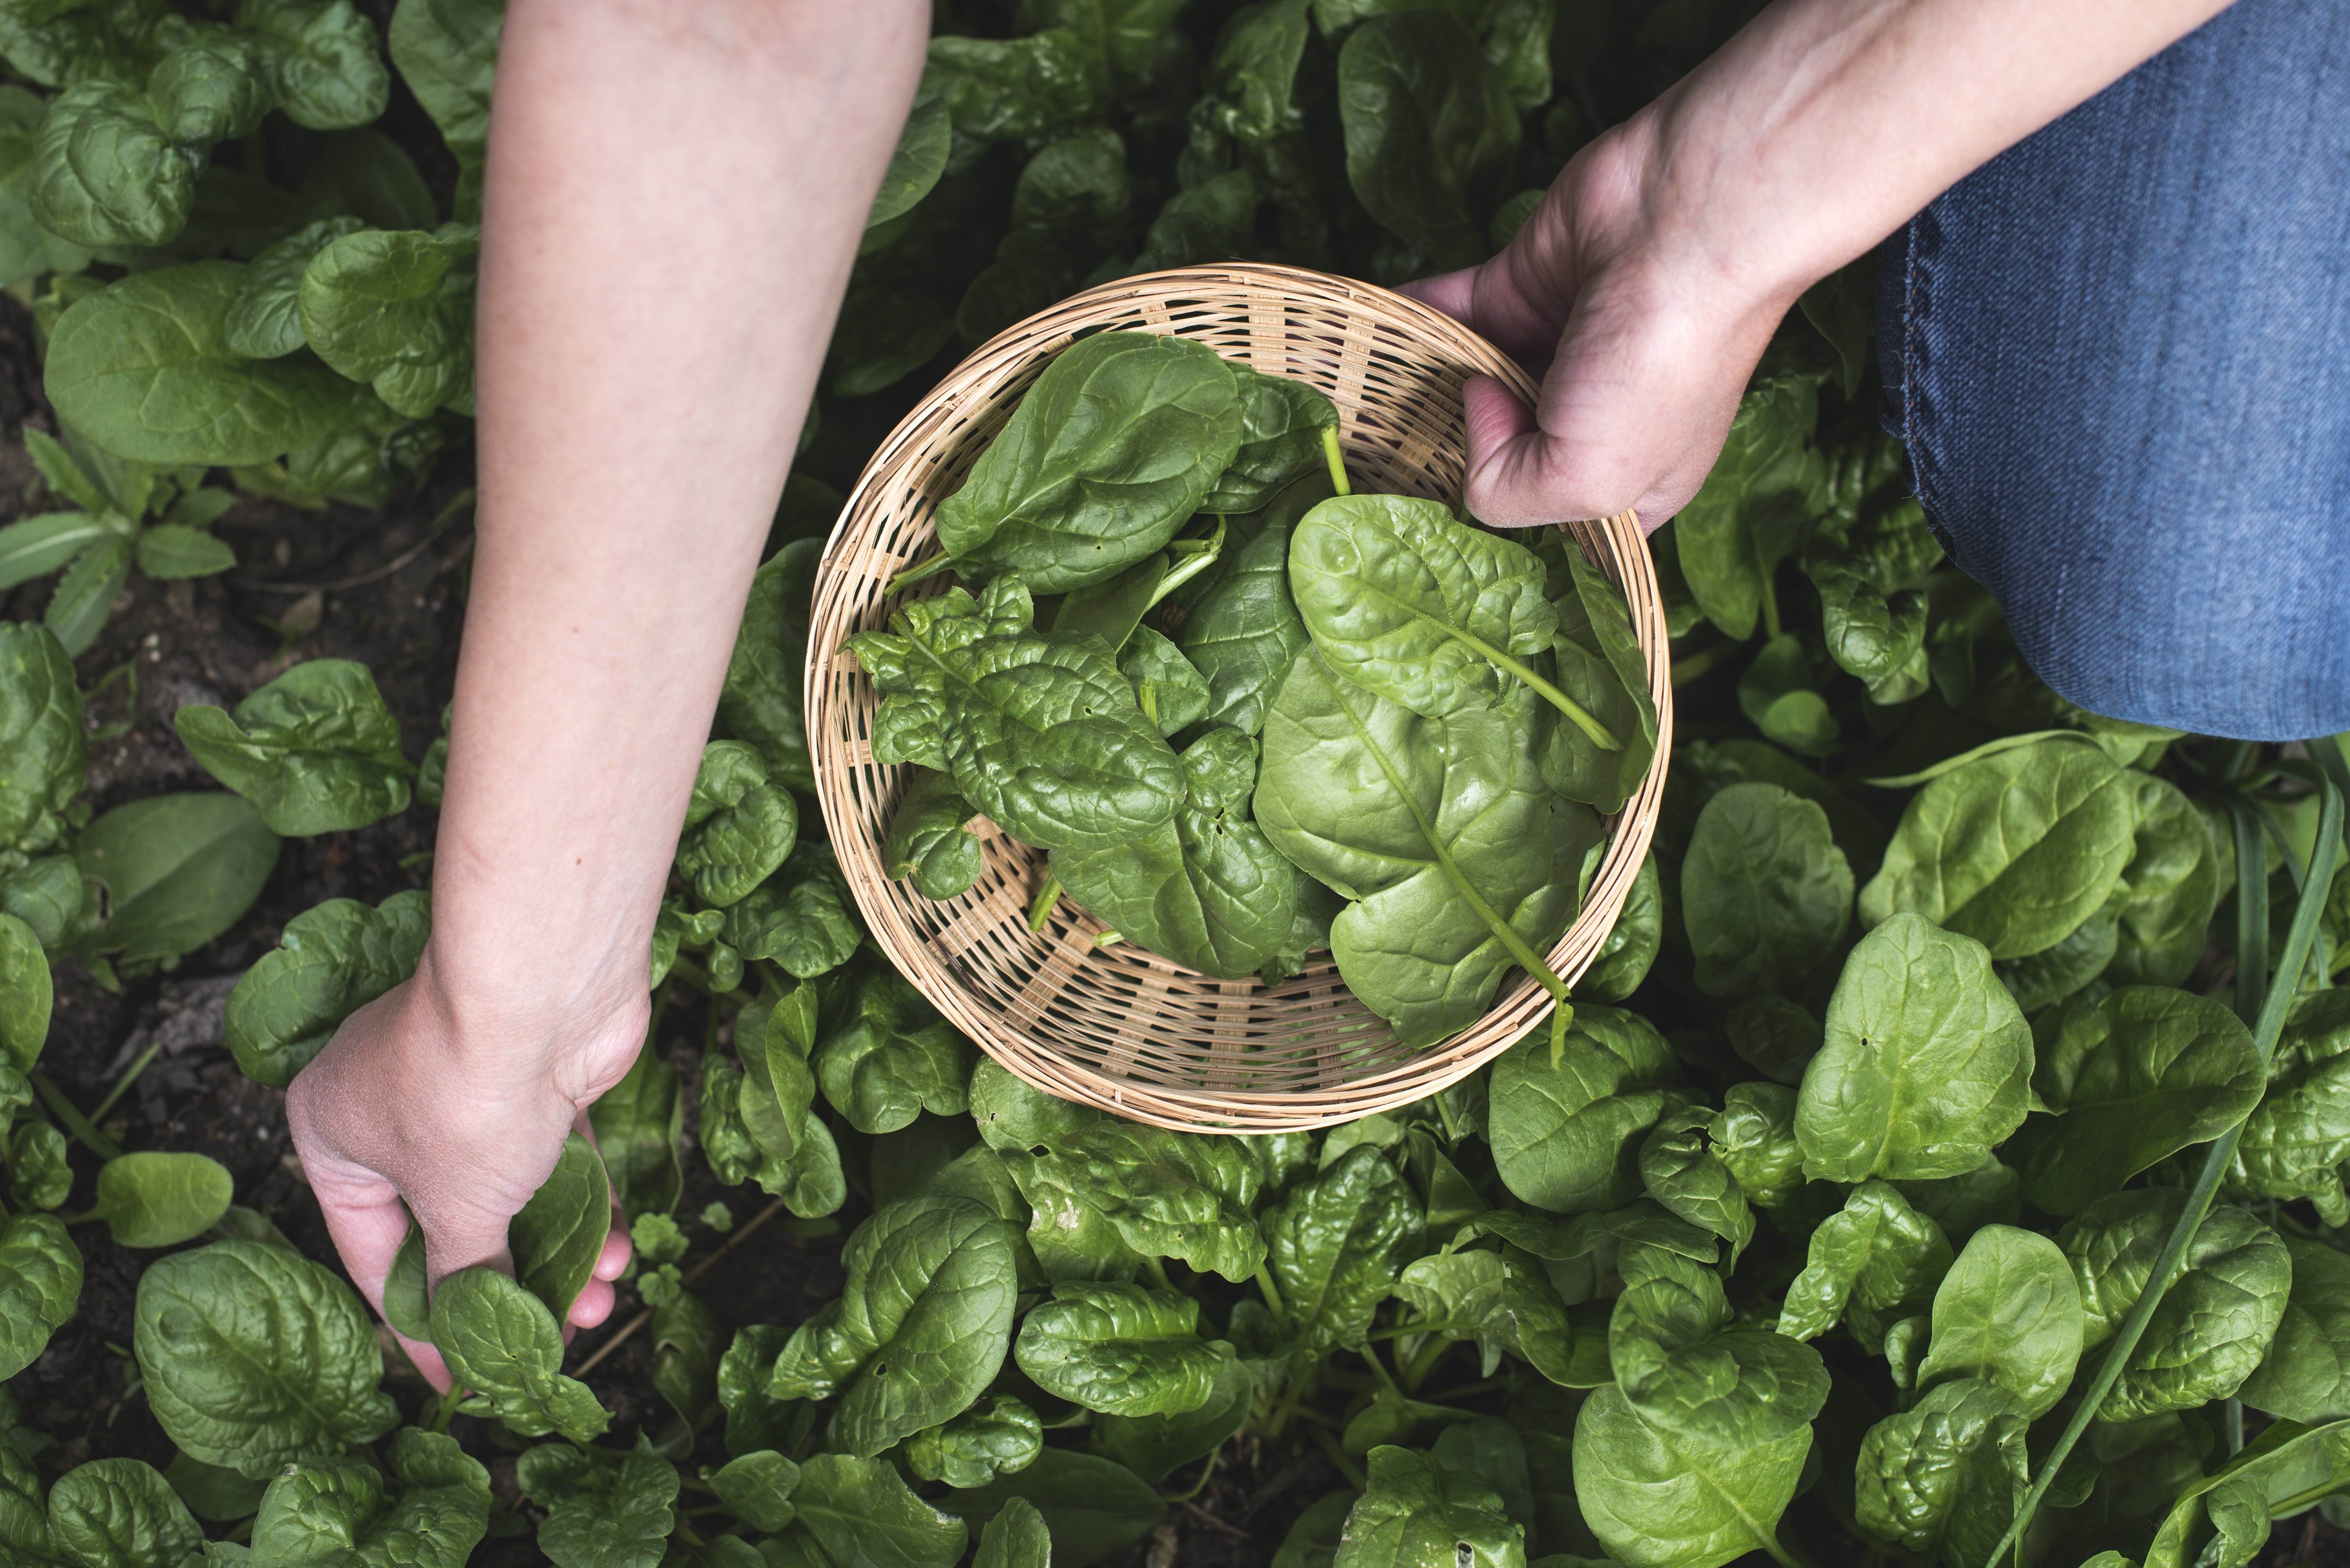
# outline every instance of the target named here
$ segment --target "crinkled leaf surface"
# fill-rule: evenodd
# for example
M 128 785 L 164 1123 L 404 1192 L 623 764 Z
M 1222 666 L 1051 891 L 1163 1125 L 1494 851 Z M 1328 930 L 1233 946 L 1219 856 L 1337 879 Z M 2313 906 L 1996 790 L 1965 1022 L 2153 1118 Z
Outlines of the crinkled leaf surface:
M 847 1452 L 871 1455 L 964 1410 L 994 1378 L 1009 1347 L 1016 1286 L 1013 1231 L 974 1201 L 954 1198 L 918 1197 L 887 1206 L 858 1228 L 843 1254 L 847 1275 L 842 1296 L 799 1327 L 776 1361 L 769 1391 L 780 1397 L 840 1398 L 830 1429 L 831 1442 Z
M 799 1520 L 821 1544 L 834 1568 L 952 1568 L 965 1552 L 970 1535 L 964 1521 L 920 1500 L 887 1460 L 821 1452 L 804 1463 L 794 1500 Z
M 272 1087 L 283 1087 L 324 1045 L 348 1016 L 411 974 L 430 931 L 430 895 L 419 889 L 393 893 L 375 909 L 353 899 L 330 899 L 288 920 L 275 950 L 264 954 L 239 980 L 225 1004 L 225 1041 L 245 1075 Z
M 563 1348 L 558 1324 L 544 1302 L 511 1276 L 485 1267 L 473 1267 L 448 1275 L 434 1291 L 430 1306 L 432 1340 L 458 1380 L 474 1393 L 470 1404 L 527 1438 L 556 1432 L 583 1443 L 605 1431 L 610 1417 L 586 1386 L 562 1374 Z
M 2021 1166 L 2026 1198 L 2053 1215 L 2070 1216 L 2178 1150 L 2218 1137 L 2261 1103 L 2267 1079 L 2251 1032 L 2229 1007 L 2216 1000 L 2163 987 L 2131 985 L 2097 999 L 2078 998 L 2063 1007 L 2039 1046 L 2033 1085 L 2041 1100 L 2056 1116 L 2029 1120 L 2008 1155 Z
M 145 1461 L 129 1458 L 102 1458 L 78 1464 L 58 1479 L 48 1498 L 48 1531 L 54 1544 L 74 1563 L 96 1568 L 179 1568 L 188 1555 L 203 1552 L 203 1532 L 162 1476 Z
M 331 1272 L 283 1247 L 248 1241 L 226 1241 L 158 1259 L 140 1277 L 133 1343 L 150 1401 L 166 1434 L 195 1458 L 259 1479 L 296 1459 L 377 1438 L 397 1423 L 398 1411 L 379 1389 L 382 1360 L 370 1318 L 352 1290 Z
M 1093 638 L 1039 635 L 1030 629 L 1034 607 L 1018 577 L 999 577 L 978 601 L 960 590 L 907 606 L 894 617 L 892 633 L 857 633 L 850 644 L 886 699 L 875 720 L 875 753 L 878 760 L 919 762 L 951 773 L 963 796 L 1013 836 L 1042 848 L 1089 849 L 1119 846 L 1171 820 L 1184 791 L 1181 768 L 1156 726 L 1144 717 L 1130 685 Z
M 2291 1285 L 2291 1258 L 2277 1233 L 2243 1210 L 2225 1204 L 2213 1206 L 2187 1249 L 2182 1271 L 2161 1299 L 2124 1370 L 2097 1409 L 2101 1419 L 2125 1422 L 2231 1396 L 2263 1359 L 2284 1314 Z M 2056 1235 L 2073 1270 L 2085 1316 L 2085 1349 L 2093 1351 L 2111 1338 L 2146 1288 L 2155 1260 L 2187 1199 L 2178 1189 L 2150 1189 L 2112 1194 L 2093 1203 Z
M 306 660 L 243 701 L 233 712 L 204 705 L 186 705 L 174 713 L 174 727 L 192 754 L 214 777 L 254 802 L 273 832 L 297 837 L 362 827 L 407 807 L 411 770 L 401 756 L 398 726 L 366 666 L 344 659 Z
M 1128 1416 L 1182 1413 L 1205 1404 L 1232 1351 L 1226 1342 L 1202 1340 L 1197 1333 L 1198 1303 L 1178 1293 L 1113 1282 L 1070 1282 L 1055 1286 L 1054 1299 L 1031 1310 L 1023 1324 L 1014 1349 L 1021 1369 L 1047 1392 L 1091 1409 Z
M 73 305 L 57 323 L 44 368 L 45 388 L 58 414 L 108 451 L 144 463 L 259 464 L 328 434 L 344 403 L 344 381 L 330 369 L 305 358 L 252 359 L 234 352 L 224 337 L 224 317 L 240 285 L 244 267 L 230 262 L 206 261 L 134 274 Z

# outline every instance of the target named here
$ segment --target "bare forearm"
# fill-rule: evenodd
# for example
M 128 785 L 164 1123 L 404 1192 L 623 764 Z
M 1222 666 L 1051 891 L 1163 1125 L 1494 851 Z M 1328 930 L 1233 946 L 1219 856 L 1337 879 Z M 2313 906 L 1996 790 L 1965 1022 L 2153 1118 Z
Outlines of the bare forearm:
M 928 10 L 915 0 L 868 4 L 516 0 L 508 13 L 490 142 L 479 330 L 480 521 L 436 868 L 432 972 L 443 992 L 559 1013 L 566 992 L 642 981 L 643 952 L 750 577 L 805 413 L 863 222 L 919 72 Z
M 2226 7 L 2229 0 L 1782 0 L 1641 115 L 1636 128 L 1657 161 L 1651 216 L 1659 232 L 1685 238 L 1721 276 L 1749 293 L 1784 298 L 1861 254 L 1974 168 L 2087 99 Z

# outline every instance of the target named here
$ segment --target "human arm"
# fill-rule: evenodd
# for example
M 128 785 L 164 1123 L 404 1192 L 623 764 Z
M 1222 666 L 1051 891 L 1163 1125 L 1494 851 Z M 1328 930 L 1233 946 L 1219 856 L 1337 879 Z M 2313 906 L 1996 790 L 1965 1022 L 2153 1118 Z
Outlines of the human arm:
M 297 1149 L 351 1277 L 374 1303 L 412 1210 L 426 1237 L 431 1276 L 505 1258 L 507 1222 L 553 1168 L 566 1133 L 629 1067 L 645 1038 L 650 938 L 744 599 L 807 407 L 864 222 L 919 77 L 930 16 L 919 0 L 837 6 L 808 0 L 513 0 L 504 26 L 488 153 L 478 332 L 478 529 L 433 875 L 433 931 L 413 978 L 358 1013 L 292 1085 L 287 1109 Z M 627 1249 L 617 1237 L 571 1319 L 601 1322 Z M 428 1345 L 409 1352 L 438 1384 L 447 1376 Z
M 1538 407 L 1530 410 L 1490 379 L 1470 385 L 1470 510 L 1491 524 L 1521 526 L 1638 510 L 1650 529 L 1673 515 L 1697 490 L 1718 453 L 1747 379 L 1780 321 L 1806 287 L 1859 256 L 1975 167 L 2088 98 L 2224 8 L 2228 0 L 1778 0 L 1686 78 L 1577 153 L 1507 249 L 1482 266 L 1419 282 L 1407 290 L 1471 325 L 1544 376 Z

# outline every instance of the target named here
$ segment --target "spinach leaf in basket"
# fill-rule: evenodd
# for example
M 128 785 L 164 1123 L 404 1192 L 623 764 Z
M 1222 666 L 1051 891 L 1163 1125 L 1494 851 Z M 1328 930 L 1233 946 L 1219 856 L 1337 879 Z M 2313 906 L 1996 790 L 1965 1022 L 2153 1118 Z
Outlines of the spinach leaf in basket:
M 1243 421 L 1234 371 L 1212 349 L 1184 338 L 1156 334 L 1111 332 L 1087 338 L 1064 350 L 1037 379 L 960 490 L 939 508 L 939 536 L 956 572 L 977 581 L 1016 571 L 1037 594 L 1059 593 L 1105 581 L 1164 546 L 1223 473 L 1240 445 Z
M 1248 814 L 1257 774 L 1256 743 L 1236 729 L 1211 728 L 1181 753 L 1188 793 L 1173 821 L 1130 843 L 1088 853 L 1054 851 L 1052 867 L 1068 893 L 1128 940 L 1205 973 L 1231 979 L 1254 972 L 1277 957 L 1299 962 L 1326 928 L 1332 901 L 1327 892 L 1276 849 Z
M 1399 495 L 1347 495 L 1323 502 L 1300 520 L 1292 535 L 1289 562 L 1291 590 L 1317 649 L 1336 673 L 1423 717 L 1437 718 L 1465 706 L 1490 706 L 1516 684 L 1534 689 L 1602 749 L 1620 750 L 1624 742 L 1549 680 L 1540 666 L 1558 630 L 1559 610 L 1546 597 L 1543 562 L 1524 546 L 1461 523 L 1442 503 Z
M 961 590 L 906 606 L 892 618 L 893 633 L 856 633 L 849 644 L 886 698 L 874 720 L 874 755 L 882 763 L 917 762 L 951 774 L 963 797 L 1016 839 L 1045 849 L 1104 850 L 1130 842 L 1170 821 L 1184 794 L 1182 770 L 1170 748 L 1139 707 L 1132 687 L 1094 638 L 1040 635 L 1032 630 L 1033 603 L 1019 576 L 1006 576 L 989 585 L 980 600 Z
M 1336 431 L 1340 417 L 1328 397 L 1302 382 L 1235 366 L 1242 411 L 1242 441 L 1227 469 L 1198 506 L 1201 511 L 1218 514 L 1253 512 L 1269 502 L 1284 486 L 1325 462 L 1324 431 Z
M 1331 948 L 1347 985 L 1410 1045 L 1432 1044 L 1482 1016 L 1510 967 L 1521 966 L 1563 1001 L 1564 990 L 1543 957 L 1575 916 L 1582 864 L 1603 830 L 1589 809 L 1563 800 L 1542 781 L 1538 763 L 1551 716 L 1526 692 L 1426 718 L 1338 676 L 1316 649 L 1292 664 L 1267 722 L 1256 811 L 1269 840 L 1293 862 L 1351 901 L 1332 923 Z
M 1228 547 L 1224 565 L 1191 607 L 1179 632 L 1179 647 L 1207 680 L 1211 700 L 1206 721 L 1257 734 L 1281 680 L 1310 638 L 1292 596 L 1288 570 L 1290 541 L 1296 520 L 1335 493 L 1327 472 L 1317 467 L 1284 486 L 1252 518 L 1234 524 L 1235 542 Z
M 951 898 L 973 887 L 985 868 L 983 842 L 963 826 L 975 815 L 948 774 L 922 769 L 894 813 L 883 854 L 884 867 L 892 877 L 908 878 L 923 897 L 934 899 Z
M 1617 750 L 1593 747 L 1575 726 L 1558 726 L 1544 758 L 1545 776 L 1567 798 L 1586 802 L 1606 815 L 1619 812 L 1645 780 L 1656 753 L 1659 720 L 1648 688 L 1646 664 L 1624 596 L 1594 567 L 1572 541 L 1562 541 L 1571 591 L 1555 597 L 1559 623 L 1552 646 L 1558 686 L 1624 744 Z

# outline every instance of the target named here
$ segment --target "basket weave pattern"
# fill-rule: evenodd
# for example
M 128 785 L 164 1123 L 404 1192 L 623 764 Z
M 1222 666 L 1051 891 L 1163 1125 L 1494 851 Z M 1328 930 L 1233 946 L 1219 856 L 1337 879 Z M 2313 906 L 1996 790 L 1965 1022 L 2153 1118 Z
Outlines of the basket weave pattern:
M 879 694 L 843 645 L 850 633 L 886 627 L 888 579 L 938 549 L 934 518 L 1053 354 L 1077 337 L 1103 328 L 1173 333 L 1202 342 L 1228 358 L 1317 387 L 1338 407 L 1342 446 L 1358 490 L 1417 494 L 1458 504 L 1466 463 L 1461 385 L 1470 373 L 1492 374 L 1531 400 L 1534 385 L 1491 345 L 1439 313 L 1383 289 L 1288 267 L 1237 263 L 1139 275 L 1094 288 L 1009 329 L 974 352 L 906 418 L 868 462 L 825 550 L 815 592 L 805 700 L 819 801 L 840 865 L 876 941 L 937 1008 L 1004 1066 L 1043 1090 L 1136 1119 L 1189 1130 L 1264 1132 L 1320 1127 L 1422 1098 L 1489 1060 L 1548 1014 L 1549 994 L 1514 972 L 1478 1024 L 1429 1050 L 1409 1050 L 1344 987 L 1328 958 L 1278 987 L 1208 977 L 1128 943 L 1095 948 L 1102 924 L 1065 898 L 1040 935 L 1027 929 L 1026 906 L 1045 874 L 1045 857 L 978 819 L 987 869 L 967 894 L 934 902 L 885 875 L 880 846 L 912 769 L 876 764 L 869 738 Z M 1610 844 L 1579 914 L 1549 957 L 1570 984 L 1596 956 L 1646 853 L 1661 798 L 1672 719 L 1666 628 L 1650 556 L 1628 514 L 1569 527 L 1589 558 L 1627 593 L 1659 717 L 1658 763 L 1623 813 L 1609 822 Z M 917 596 L 945 591 L 944 576 L 910 589 Z

